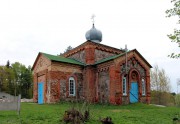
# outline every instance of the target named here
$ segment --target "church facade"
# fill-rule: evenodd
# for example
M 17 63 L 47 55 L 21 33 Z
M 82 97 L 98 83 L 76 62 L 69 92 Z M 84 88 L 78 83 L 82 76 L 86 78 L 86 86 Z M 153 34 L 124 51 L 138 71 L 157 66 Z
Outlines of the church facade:
M 62 100 L 69 100 L 73 99 L 78 100 L 85 100 L 93 103 L 100 102 L 98 103 L 122 104 L 126 104 L 133 103 L 137 102 L 150 103 L 150 68 L 152 67 L 139 52 L 135 49 L 127 51 L 108 46 L 100 43 L 102 39 L 102 33 L 94 27 L 94 23 L 93 26 L 86 34 L 87 41 L 76 47 L 68 51 L 61 55 L 57 56 L 44 53 L 39 53 L 34 63 L 33 68 L 34 90 L 33 94 L 33 98 L 34 102 L 43 103 L 51 103 L 58 102 Z

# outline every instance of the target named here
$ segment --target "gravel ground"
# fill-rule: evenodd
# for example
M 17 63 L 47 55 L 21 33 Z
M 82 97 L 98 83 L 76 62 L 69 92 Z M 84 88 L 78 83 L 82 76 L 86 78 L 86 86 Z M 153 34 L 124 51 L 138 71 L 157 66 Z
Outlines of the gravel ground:
M 27 99 L 23 98 L 22 100 L 21 98 L 21 102 L 33 102 L 33 99 Z

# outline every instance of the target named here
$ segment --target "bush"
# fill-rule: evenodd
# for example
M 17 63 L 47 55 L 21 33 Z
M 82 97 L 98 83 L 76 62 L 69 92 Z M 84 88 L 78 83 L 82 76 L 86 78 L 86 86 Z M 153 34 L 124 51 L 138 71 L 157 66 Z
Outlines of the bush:
M 88 120 L 89 118 L 89 111 L 85 111 L 84 114 L 84 115 L 79 111 L 73 108 L 71 110 L 65 111 L 63 118 L 63 120 L 65 123 L 80 124 Z
M 175 102 L 176 106 L 180 107 L 180 94 L 177 94 L 175 97 Z
M 112 122 L 112 118 L 111 117 L 107 117 L 99 121 L 103 122 L 101 123 L 104 124 L 115 124 Z
M 166 92 L 155 91 L 151 91 L 151 103 L 154 104 L 162 105 L 169 106 L 174 106 L 175 102 L 173 94 Z

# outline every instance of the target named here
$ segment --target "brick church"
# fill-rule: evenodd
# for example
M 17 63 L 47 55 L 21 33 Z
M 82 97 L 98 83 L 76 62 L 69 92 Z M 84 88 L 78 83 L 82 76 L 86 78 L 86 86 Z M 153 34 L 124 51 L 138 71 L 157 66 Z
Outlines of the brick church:
M 38 102 L 39 104 L 46 103 L 51 103 L 58 102 L 62 100 L 86 100 L 90 102 L 97 103 L 125 104 L 140 102 L 146 103 L 150 103 L 150 69 L 152 67 L 145 59 L 136 49 L 130 50 L 124 49 L 126 50 L 119 49 L 99 43 L 102 41 L 102 34 L 100 30 L 97 30 L 93 24 L 92 28 L 88 31 L 87 31 L 85 36 L 87 41 L 72 49 L 66 52 L 61 55 L 52 55 L 45 53 L 39 52 L 33 66 L 33 71 L 34 87 L 33 98 L 34 102 Z

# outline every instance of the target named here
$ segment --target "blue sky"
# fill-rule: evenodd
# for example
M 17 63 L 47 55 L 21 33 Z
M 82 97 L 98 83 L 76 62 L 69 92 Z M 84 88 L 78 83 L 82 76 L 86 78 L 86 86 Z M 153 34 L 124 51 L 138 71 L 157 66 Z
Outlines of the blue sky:
M 174 28 L 178 27 L 177 22 L 178 17 L 166 18 L 165 11 L 173 6 L 169 0 L 149 0 L 151 1 L 143 0 L 126 0 L 128 1 L 120 0 L 67 0 L 2 0 L 0 3 L 0 58 L 0 65 L 5 65 L 8 59 L 12 63 L 17 61 L 23 64 L 32 66 L 37 56 L 38 52 L 43 52 L 56 55 L 65 50 L 70 45 L 75 47 L 86 41 L 85 36 L 86 31 L 92 27 L 91 15 L 95 13 L 95 27 L 102 31 L 103 39 L 101 43 L 107 45 L 118 48 L 124 48 L 127 43 L 128 49 L 132 49 L 136 48 L 147 60 L 152 66 L 156 64 L 160 67 L 164 69 L 171 80 L 172 91 L 177 92 L 177 87 L 176 82 L 178 77 L 180 78 L 179 72 L 180 64 L 180 60 L 167 58 L 169 57 L 166 56 L 172 52 L 179 52 L 178 44 L 173 43 L 172 44 L 166 35 L 172 33 Z

